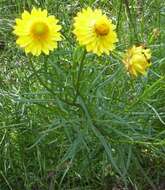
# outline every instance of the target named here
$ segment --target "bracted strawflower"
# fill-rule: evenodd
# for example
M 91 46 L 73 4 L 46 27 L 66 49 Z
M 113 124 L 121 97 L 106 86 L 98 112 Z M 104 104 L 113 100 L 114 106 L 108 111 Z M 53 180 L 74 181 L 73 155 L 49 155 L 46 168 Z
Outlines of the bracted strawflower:
M 73 33 L 75 34 L 80 45 L 84 45 L 86 48 L 88 52 L 92 52 L 95 53 L 100 56 L 100 55 L 104 53 L 109 54 L 114 48 L 115 50 L 115 43 L 118 41 L 116 32 L 115 31 L 115 25 L 113 25 L 111 20 L 107 18 L 107 16 L 103 14 L 101 10 L 99 9 L 92 10 L 91 8 L 86 8 L 88 9 L 83 9 L 81 13 L 80 11 L 74 19 L 74 29 Z
M 139 74 L 146 75 L 147 70 L 150 65 L 151 65 L 150 61 L 151 57 L 151 53 L 150 49 L 147 49 L 142 46 L 137 46 L 139 47 L 134 46 L 130 49 L 128 49 L 124 56 L 123 61 L 124 64 L 127 70 L 132 76 L 137 77 L 138 75 Z
M 15 33 L 18 37 L 16 43 L 21 46 L 20 47 L 24 48 L 26 53 L 27 53 L 31 52 L 32 54 L 37 56 L 41 54 L 42 52 L 48 55 L 50 50 L 52 50 L 57 47 L 57 41 L 61 41 L 61 36 L 59 31 L 61 28 L 61 26 L 57 24 L 58 20 L 53 16 L 48 16 L 47 10 L 44 10 L 33 8 L 31 12 L 25 11 L 23 13 L 21 19 L 16 19 L 16 24 L 14 27 L 14 35 Z

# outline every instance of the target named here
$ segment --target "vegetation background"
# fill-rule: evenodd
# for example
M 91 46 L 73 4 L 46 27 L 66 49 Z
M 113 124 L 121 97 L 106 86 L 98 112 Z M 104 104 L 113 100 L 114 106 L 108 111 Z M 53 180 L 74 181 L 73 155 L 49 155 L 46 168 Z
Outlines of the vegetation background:
M 120 190 L 124 189 L 135 190 L 165 190 L 165 39 L 165 1 L 160 0 L 40 0 L 0 0 L 0 190 L 53 190 L 57 189 L 92 190 L 97 189 L 104 190 Z M 15 43 L 15 37 L 12 33 L 15 18 L 20 16 L 24 9 L 31 10 L 32 6 L 46 8 L 49 13 L 58 17 L 63 27 L 64 40 L 60 43 L 59 48 L 48 56 L 42 56 L 33 59 L 33 65 L 25 54 Z M 87 54 L 86 58 L 83 57 L 83 49 L 78 47 L 72 32 L 73 18 L 79 10 L 88 6 L 102 9 L 113 21 L 117 26 L 117 30 L 119 41 L 116 51 L 110 56 L 104 56 L 98 57 L 92 54 Z M 147 76 L 132 79 L 126 74 L 118 54 L 134 44 L 144 44 L 152 50 L 152 65 Z M 79 63 L 84 60 L 81 75 L 79 75 Z

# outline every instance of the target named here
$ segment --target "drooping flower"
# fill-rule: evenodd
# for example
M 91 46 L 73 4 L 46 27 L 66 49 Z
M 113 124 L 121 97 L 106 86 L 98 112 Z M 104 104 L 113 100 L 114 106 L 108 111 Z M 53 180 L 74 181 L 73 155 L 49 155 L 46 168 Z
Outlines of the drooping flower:
M 57 24 L 58 20 L 53 16 L 48 16 L 47 10 L 44 10 L 33 8 L 30 14 L 28 11 L 24 11 L 21 18 L 17 18 L 16 21 L 16 26 L 15 24 L 13 33 L 17 36 L 17 40 L 16 43 L 21 46 L 20 47 L 24 48 L 26 53 L 30 52 L 34 55 L 39 56 L 42 52 L 48 55 L 50 50 L 52 50 L 57 47 L 57 41 L 61 41 L 61 36 L 59 31 L 61 28 L 61 26 Z
M 109 54 L 114 48 L 115 50 L 115 43 L 118 41 L 116 32 L 115 31 L 115 25 L 113 25 L 111 20 L 104 14 L 103 14 L 101 10 L 99 9 L 92 10 L 92 9 L 88 7 L 87 9 L 84 9 L 80 12 L 77 15 L 74 19 L 74 29 L 73 33 L 75 34 L 80 45 L 84 45 L 86 48 L 88 52 L 92 52 L 95 53 L 100 56 L 100 55 L 104 53 Z
M 127 50 L 123 58 L 123 62 L 126 68 L 126 69 L 130 74 L 131 75 L 137 77 L 138 74 L 146 75 L 147 70 L 148 68 L 151 64 L 150 60 L 151 58 L 151 50 L 146 48 L 142 46 L 137 46 L 139 47 L 134 46 L 133 47 Z

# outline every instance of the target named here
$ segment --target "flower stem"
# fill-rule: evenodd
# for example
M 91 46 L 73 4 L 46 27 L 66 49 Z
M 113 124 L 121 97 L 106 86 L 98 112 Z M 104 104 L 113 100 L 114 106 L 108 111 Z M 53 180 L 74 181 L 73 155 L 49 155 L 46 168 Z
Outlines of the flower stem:
M 65 103 L 66 104 L 73 106 L 78 106 L 74 103 L 69 101 L 62 98 L 58 96 L 57 95 L 54 91 L 54 90 L 47 86 L 40 76 L 39 75 L 34 65 L 32 58 L 29 58 L 30 66 L 38 81 L 50 94 L 54 95 L 55 98 Z
M 76 84 L 75 88 L 76 88 L 75 98 L 74 101 L 76 101 L 76 99 L 80 92 L 79 91 L 80 85 L 81 75 L 83 70 L 84 62 L 86 54 L 86 50 L 84 50 L 83 53 L 82 57 L 79 64 L 78 75 Z

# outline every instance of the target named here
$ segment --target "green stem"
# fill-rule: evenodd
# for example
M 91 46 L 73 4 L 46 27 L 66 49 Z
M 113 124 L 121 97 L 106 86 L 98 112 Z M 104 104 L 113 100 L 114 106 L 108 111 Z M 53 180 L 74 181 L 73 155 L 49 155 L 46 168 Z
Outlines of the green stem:
M 128 17 L 130 22 L 129 21 L 130 26 L 130 30 L 133 30 L 134 34 L 134 36 L 137 42 L 139 42 L 137 32 L 135 23 L 132 18 L 133 18 L 133 16 L 130 9 L 130 5 L 128 0 L 124 0 L 124 4 L 125 4 Z M 132 38 L 132 35 L 131 36 Z
M 120 5 L 118 15 L 118 20 L 117 18 L 118 23 L 117 21 L 116 30 L 118 34 L 119 25 L 120 23 L 120 19 L 122 16 L 121 17 L 123 5 L 123 0 L 120 0 Z
M 80 84 L 81 76 L 83 69 L 85 57 L 86 56 L 86 52 L 84 49 L 83 54 L 81 60 L 79 64 L 78 75 L 76 84 L 75 88 L 76 88 L 75 98 L 74 101 L 75 101 L 80 92 L 79 93 Z
M 35 67 L 31 58 L 28 60 L 30 61 L 30 65 L 36 77 L 41 85 L 49 92 L 54 95 L 56 95 L 52 89 L 48 87 L 40 77 L 38 74 L 38 73 L 35 68 Z
M 31 68 L 36 77 L 39 82 L 46 90 L 57 98 L 61 101 L 69 105 L 73 106 L 77 106 L 75 103 L 67 101 L 68 100 L 65 100 L 58 96 L 57 95 L 53 90 L 54 89 L 49 88 L 41 78 L 38 73 L 37 70 L 36 70 L 31 57 L 29 58 L 30 66 Z

